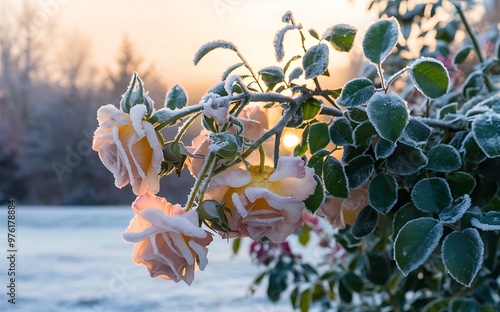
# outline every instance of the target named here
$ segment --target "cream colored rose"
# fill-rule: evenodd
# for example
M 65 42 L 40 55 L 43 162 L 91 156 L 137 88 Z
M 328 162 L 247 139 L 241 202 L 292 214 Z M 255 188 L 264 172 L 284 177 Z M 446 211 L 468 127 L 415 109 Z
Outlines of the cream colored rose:
M 206 246 L 213 240 L 212 235 L 198 226 L 198 216 L 196 211 L 192 210 L 185 213 L 179 205 L 173 205 L 163 198 L 157 197 L 150 193 L 147 193 L 138 197 L 132 205 L 135 215 L 122 237 L 125 241 L 134 243 L 133 260 L 138 264 L 146 266 L 150 273 L 151 277 L 157 277 L 178 282 L 182 280 L 190 286 L 194 278 L 194 271 L 197 266 L 203 271 L 208 262 L 207 257 L 208 250 Z
M 344 229 L 347 224 L 352 226 L 355 222 L 360 211 L 369 204 L 368 199 L 368 189 L 369 181 L 359 188 L 350 190 L 349 198 L 344 199 L 340 198 L 327 198 L 321 207 L 317 210 L 316 214 L 324 217 L 336 228 Z
M 97 117 L 99 125 L 94 134 L 94 138 L 92 148 L 97 151 L 101 160 L 106 168 L 113 173 L 115 180 L 115 184 L 119 189 L 130 183 L 133 191 L 137 195 L 141 195 L 149 191 L 156 193 L 159 191 L 159 179 L 158 175 L 161 169 L 161 163 L 163 159 L 162 148 L 158 139 L 157 134 L 152 124 L 144 120 L 144 116 L 148 113 L 145 105 L 139 105 L 133 106 L 130 110 L 130 114 L 126 114 L 112 105 L 107 105 L 100 108 L 97 113 Z
M 313 169 L 306 167 L 300 157 L 291 157 L 283 156 L 279 158 L 277 168 L 273 171 L 271 167 L 265 166 L 261 173 L 258 166 L 252 166 L 247 170 L 233 167 L 213 177 L 206 192 L 206 197 L 220 202 L 224 202 L 229 211 L 225 213 L 231 232 L 219 232 L 223 238 L 246 236 L 256 240 L 265 236 L 275 243 L 283 242 L 289 235 L 297 230 L 301 224 L 301 215 L 305 206 L 303 201 L 313 194 L 316 186 Z

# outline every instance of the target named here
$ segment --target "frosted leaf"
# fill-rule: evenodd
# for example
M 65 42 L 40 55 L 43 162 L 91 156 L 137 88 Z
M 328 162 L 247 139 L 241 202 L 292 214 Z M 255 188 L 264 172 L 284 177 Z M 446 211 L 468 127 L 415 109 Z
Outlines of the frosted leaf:
M 243 92 L 248 93 L 249 91 L 246 86 L 241 82 L 241 78 L 239 76 L 235 75 L 233 75 L 226 79 L 225 83 L 224 84 L 224 88 L 227 94 L 229 95 L 233 95 L 233 89 L 234 91 L 233 85 L 237 82 Z
M 398 197 L 398 184 L 396 180 L 392 175 L 381 173 L 374 178 L 370 183 L 368 190 L 368 199 L 369 203 L 374 209 L 383 214 L 387 214 L 392 208 L 396 204 Z
M 220 40 L 216 40 L 218 41 L 214 41 L 207 43 L 200 47 L 194 58 L 194 64 L 197 65 L 200 60 L 209 52 L 217 48 L 221 48 L 233 50 L 233 51 L 237 52 L 237 48 L 233 43 L 226 41 Z
M 232 72 L 236 69 L 244 65 L 244 63 L 240 63 L 242 62 L 235 64 L 229 67 L 222 75 L 221 80 L 224 81 L 225 81 L 231 72 Z
M 295 79 L 299 78 L 300 74 L 301 76 L 303 72 L 303 69 L 300 67 L 296 67 L 296 68 L 292 70 L 288 77 L 288 81 L 289 83 Z
M 449 274 L 458 282 L 463 285 L 470 287 L 472 282 L 482 266 L 484 253 L 484 244 L 477 230 L 472 228 L 468 228 L 460 232 L 454 232 L 448 235 L 443 241 L 441 252 L 441 256 L 444 265 Z
M 275 85 L 283 81 L 284 81 L 284 73 L 282 68 L 275 66 L 270 66 L 262 69 L 258 72 L 265 84 L 268 89 L 273 89 Z
M 433 170 L 439 172 L 451 172 L 460 169 L 462 165 L 461 157 L 457 150 L 452 146 L 445 144 L 438 144 L 430 149 L 427 153 L 428 161 L 427 170 Z
M 384 94 L 386 93 L 375 93 L 369 100 L 367 106 L 367 112 L 369 120 L 370 120 L 380 136 L 389 141 L 396 142 L 402 134 L 409 121 L 409 116 L 405 100 L 395 93 Z
M 409 221 L 403 226 L 396 237 L 394 243 L 394 258 L 399 269 L 403 274 L 405 276 L 416 269 L 426 261 L 439 243 L 441 237 L 442 237 L 444 228 L 442 223 L 432 218 L 427 217 L 423 217 Z
M 375 149 L 375 155 L 376 159 L 381 159 L 389 157 L 394 151 L 396 147 L 396 143 L 390 141 L 383 138 L 378 138 L 380 139 L 376 142 Z
M 387 20 L 382 20 L 377 22 L 370 26 L 366 32 L 362 45 L 366 58 L 374 64 L 382 63 L 396 45 L 398 40 L 399 30 L 399 24 L 395 18 L 393 16 Z
M 447 93 L 450 79 L 448 72 L 443 64 L 439 61 L 435 59 L 426 57 L 421 57 L 412 64 L 409 71 L 411 79 L 419 91 L 428 98 L 435 99 L 440 97 Z
M 475 227 L 480 229 L 484 231 L 495 231 L 500 230 L 500 212 L 491 211 L 486 213 L 478 218 L 472 218 L 471 220 L 471 224 Z
M 465 213 L 471 205 L 471 199 L 469 195 L 465 194 L 454 201 L 452 206 L 446 208 L 439 212 L 439 219 L 445 224 L 451 224 L 457 222 Z
M 348 165 L 345 166 L 345 173 L 348 178 L 348 182 L 349 188 L 355 189 L 362 186 L 371 176 L 373 172 L 374 168 L 374 162 L 371 156 L 367 155 L 360 155 L 350 161 Z
M 402 175 L 410 175 L 415 173 L 427 165 L 428 161 L 427 157 L 425 156 L 419 148 L 400 142 L 398 142 L 394 150 L 391 155 L 387 157 L 387 168 L 389 172 L 396 173 Z
M 188 100 L 187 94 L 186 93 L 180 84 L 176 84 L 167 92 L 165 100 L 165 107 L 172 110 L 182 108 L 187 104 Z
M 329 47 L 325 44 L 318 44 L 308 49 L 304 55 L 302 60 L 302 64 L 305 71 L 305 78 L 310 79 L 314 78 L 324 73 L 327 69 L 329 61 Z
M 275 49 L 275 53 L 277 61 L 280 62 L 283 60 L 285 54 L 284 51 L 284 45 L 283 47 L 284 37 L 286 32 L 292 29 L 301 29 L 302 27 L 301 25 L 297 26 L 293 25 L 287 25 L 276 33 L 273 44 Z
M 452 200 L 451 191 L 448 184 L 445 179 L 436 177 L 431 178 L 424 178 L 416 183 L 411 193 L 411 198 L 417 208 L 423 212 L 438 213 L 444 209 L 449 208 L 452 204 Z
M 475 140 L 483 152 L 490 158 L 500 156 L 500 114 L 494 113 L 484 114 L 478 117 L 473 121 L 472 126 L 472 131 Z

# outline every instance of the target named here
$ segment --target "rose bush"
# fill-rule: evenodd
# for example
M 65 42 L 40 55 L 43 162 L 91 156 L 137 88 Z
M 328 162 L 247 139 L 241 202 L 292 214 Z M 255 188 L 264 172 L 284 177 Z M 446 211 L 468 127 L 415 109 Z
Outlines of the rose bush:
M 371 311 L 494 311 L 500 309 L 500 252 L 500 181 L 495 173 L 500 169 L 500 98 L 496 73 L 500 64 L 500 46 L 491 54 L 491 39 L 485 56 L 460 4 L 451 2 L 472 44 L 449 55 L 438 44 L 446 32 L 439 26 L 435 53 L 423 48 L 421 57 L 402 58 L 392 52 L 408 50 L 404 45 L 409 37 L 413 17 L 437 16 L 435 11 L 443 2 L 425 3 L 412 7 L 393 0 L 383 12 L 398 12 L 395 17 L 387 16 L 369 27 L 360 43 L 366 62 L 361 76 L 350 80 L 341 88 L 329 89 L 321 86 L 329 76 L 330 55 L 349 52 L 356 43 L 357 28 L 344 24 L 334 25 L 321 34 L 311 28 L 306 34 L 289 11 L 283 17 L 284 26 L 274 37 L 275 58 L 284 66 L 269 66 L 255 72 L 233 43 L 220 40 L 204 44 L 194 56 L 195 65 L 213 51 L 222 49 L 234 52 L 239 61 L 222 73 L 222 81 L 207 91 L 198 104 L 188 105 L 186 92 L 177 84 L 166 94 L 165 107 L 155 111 L 135 73 L 118 109 L 107 105 L 98 112 L 99 124 L 93 143 L 106 167 L 114 173 L 119 188 L 130 182 L 139 196 L 132 206 L 136 214 L 123 238 L 134 243 L 134 261 L 147 267 L 152 275 L 176 281 L 192 282 L 196 265 L 204 269 L 207 263 L 207 246 L 214 235 L 235 240 L 233 248 L 237 252 L 240 237 L 251 237 L 251 256 L 264 267 L 252 286 L 252 291 L 267 277 L 267 296 L 276 302 L 288 288 L 292 307 L 306 311 L 312 306 L 325 309 Z M 186 165 L 196 179 L 184 206 L 172 205 L 166 200 L 153 195 L 159 178 L 175 170 L 179 176 Z M 303 53 L 285 60 L 284 39 L 287 32 L 299 32 Z M 294 232 L 302 245 L 312 244 L 317 261 L 309 264 L 286 239 Z M 204 128 L 187 148 L 182 141 L 184 135 L 197 119 Z M 301 136 L 289 157 L 283 150 L 283 135 L 297 132 Z M 176 136 L 164 143 L 161 130 L 183 121 Z

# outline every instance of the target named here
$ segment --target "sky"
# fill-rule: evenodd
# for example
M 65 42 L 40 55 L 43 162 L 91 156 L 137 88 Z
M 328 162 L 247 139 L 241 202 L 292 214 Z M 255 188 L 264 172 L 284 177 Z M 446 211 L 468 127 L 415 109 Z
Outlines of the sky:
M 276 32 L 286 25 L 281 22 L 282 15 L 288 10 L 292 11 L 297 22 L 302 24 L 305 30 L 312 28 L 316 29 L 320 35 L 328 28 L 336 24 L 346 23 L 356 27 L 362 32 L 375 20 L 374 15 L 366 12 L 367 0 L 205 0 L 185 0 L 181 1 L 159 0 L 130 1 L 126 0 L 34 0 L 40 6 L 40 25 L 55 19 L 62 33 L 69 34 L 77 32 L 89 39 L 93 62 L 102 67 L 111 65 L 119 54 L 119 47 L 126 34 L 135 45 L 137 50 L 147 62 L 156 64 L 156 70 L 165 77 L 169 86 L 179 83 L 187 89 L 206 88 L 219 81 L 221 75 L 228 66 L 240 62 L 234 54 L 226 50 L 216 51 L 205 57 L 196 67 L 193 63 L 193 57 L 200 46 L 210 41 L 221 39 L 234 42 L 256 72 L 263 67 L 275 64 L 273 41 Z M 335 82 L 339 87 L 346 79 L 335 74 L 335 66 L 340 68 L 339 73 L 348 66 L 348 57 L 346 53 L 332 52 L 330 71 L 333 77 L 330 83 Z M 287 33 L 285 37 L 285 58 L 293 56 L 300 46 L 300 38 L 298 34 Z M 362 42 L 358 35 L 354 50 L 358 49 Z M 0 0 L 10 2 L 15 6 L 22 2 L 15 0 Z M 60 30 L 54 37 L 62 36 Z M 315 42 L 305 42 L 311 45 Z

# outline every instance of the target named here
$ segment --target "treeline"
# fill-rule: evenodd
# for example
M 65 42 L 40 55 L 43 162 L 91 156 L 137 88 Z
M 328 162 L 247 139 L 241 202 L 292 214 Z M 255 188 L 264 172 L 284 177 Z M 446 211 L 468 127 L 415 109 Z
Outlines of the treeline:
M 38 6 L 25 2 L 20 10 L 2 7 L 0 13 L 0 202 L 13 198 L 23 204 L 47 205 L 60 204 L 69 205 L 128 204 L 134 199 L 130 190 L 118 190 L 114 185 L 112 174 L 103 166 L 96 153 L 91 149 L 92 135 L 97 125 L 96 112 L 100 106 L 110 103 L 117 104 L 129 83 L 132 72 L 137 71 L 143 79 L 153 99 L 163 99 L 167 90 L 163 77 L 157 72 L 152 64 L 148 66 L 136 51 L 132 42 L 126 36 L 117 54 L 116 64 L 112 68 L 98 68 L 93 64 L 89 40 L 78 33 L 65 34 L 60 32 L 54 19 L 41 24 L 34 22 L 40 10 Z M 183 175 L 182 180 L 173 175 L 170 179 L 162 179 L 162 193 L 173 201 L 182 202 L 190 184 L 189 175 Z

